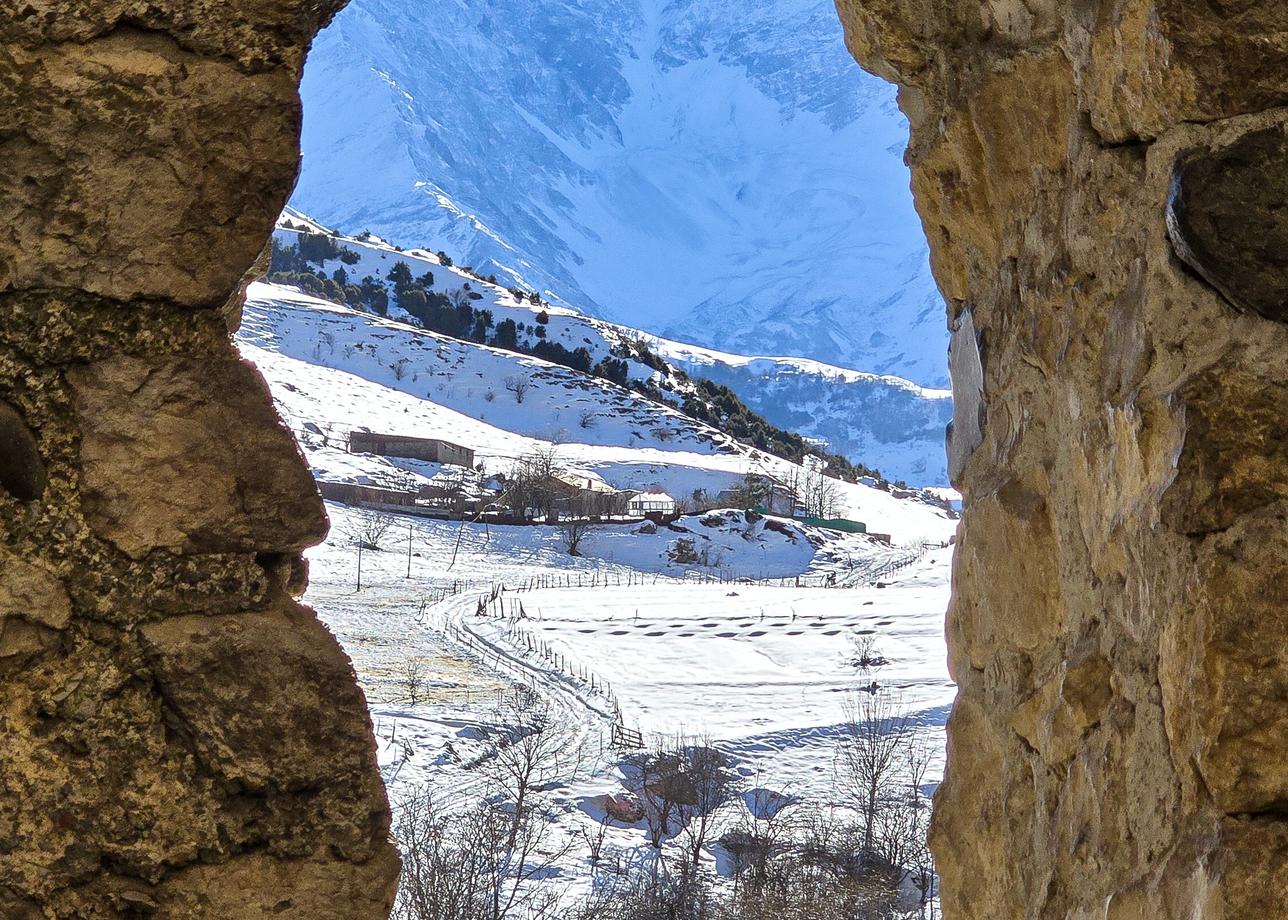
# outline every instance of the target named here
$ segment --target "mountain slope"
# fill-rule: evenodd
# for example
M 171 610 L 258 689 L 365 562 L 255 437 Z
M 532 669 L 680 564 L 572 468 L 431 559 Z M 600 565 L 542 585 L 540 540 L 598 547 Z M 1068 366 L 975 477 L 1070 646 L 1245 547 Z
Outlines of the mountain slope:
M 430 246 L 598 316 L 735 352 L 799 355 L 942 387 L 946 382 L 946 331 L 900 154 L 907 134 L 891 88 L 859 71 L 846 51 L 831 0 L 775 0 L 747 7 L 702 0 L 439 0 L 355 0 L 318 39 L 306 69 L 303 172 L 292 203 L 330 224 L 373 231 L 403 246 Z
M 412 277 L 434 276 L 427 290 L 468 300 L 475 310 L 486 309 L 498 324 L 508 320 L 516 324 L 517 338 L 532 343 L 539 340 L 568 350 L 585 349 L 589 366 L 614 355 L 632 354 L 626 374 L 630 381 L 642 382 L 654 378 L 663 367 L 660 396 L 679 401 L 693 388 L 667 365 L 727 386 L 771 423 L 825 443 L 828 449 L 883 472 L 888 478 L 925 486 L 947 483 L 942 433 L 951 413 L 949 392 L 925 389 L 896 378 L 864 374 L 803 359 L 733 355 L 664 339 L 548 304 L 534 304 L 459 267 L 443 265 L 438 256 L 420 250 L 400 251 L 381 241 L 338 236 L 323 240 L 313 232 L 323 228 L 300 213 L 289 210 L 277 235 L 278 245 L 296 248 L 310 238 L 331 247 L 327 258 L 305 266 L 330 278 L 340 268 L 351 283 L 367 277 L 384 280 L 399 261 L 406 264 Z M 299 278 L 319 294 L 324 294 L 314 277 Z M 390 315 L 410 320 L 396 305 Z
M 349 453 L 344 445 L 350 431 L 366 429 L 396 434 L 443 438 L 473 449 L 488 473 L 504 472 L 535 449 L 553 448 L 568 471 L 623 489 L 659 486 L 678 497 L 689 497 L 698 489 L 714 496 L 753 471 L 788 476 L 795 465 L 739 443 L 718 430 L 622 388 L 536 358 L 449 338 L 268 284 L 251 285 L 237 344 L 268 380 L 277 406 L 303 447 L 316 477 L 329 481 L 420 486 L 444 472 L 440 464 Z M 906 496 L 855 483 L 837 483 L 841 513 L 868 522 L 870 530 L 892 534 L 898 542 L 947 539 L 956 525 L 951 515 L 926 497 Z M 503 382 L 519 374 L 532 383 L 521 404 Z M 589 412 L 594 422 L 582 424 Z

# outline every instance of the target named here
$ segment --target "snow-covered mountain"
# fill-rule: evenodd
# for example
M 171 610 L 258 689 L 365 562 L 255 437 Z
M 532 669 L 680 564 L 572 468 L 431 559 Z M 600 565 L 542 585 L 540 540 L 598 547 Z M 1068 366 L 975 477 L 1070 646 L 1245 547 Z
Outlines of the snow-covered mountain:
M 948 483 L 943 434 L 952 414 L 950 390 L 930 389 L 895 376 L 863 373 L 806 359 L 787 357 L 747 357 L 662 339 L 650 339 L 656 352 L 690 374 L 728 386 L 753 410 L 774 424 L 824 442 L 829 450 L 882 471 L 888 477 L 917 485 L 942 485 Z
M 830 451 L 881 471 L 886 477 L 919 486 L 939 486 L 947 483 L 942 431 L 951 417 L 950 392 L 924 388 L 901 379 L 862 373 L 799 358 L 748 357 L 690 345 L 584 315 L 572 309 L 518 299 L 504 286 L 487 282 L 457 266 L 444 266 L 436 255 L 417 249 L 400 251 L 378 238 L 356 239 L 337 234 L 333 257 L 309 265 L 329 278 L 340 268 L 352 283 L 367 277 L 384 280 L 399 261 L 405 263 L 413 277 L 434 276 L 428 289 L 444 294 L 469 293 L 471 305 L 490 312 L 496 323 L 512 320 L 523 337 L 540 330 L 541 340 L 570 349 L 586 348 L 592 365 L 607 357 L 646 350 L 677 370 L 727 386 L 753 410 L 773 424 L 821 442 Z M 298 211 L 288 210 L 276 235 L 279 244 L 295 248 L 304 233 L 326 232 L 324 227 Z M 681 400 L 686 384 L 669 370 L 659 382 L 668 398 Z M 628 378 L 642 382 L 654 376 L 658 369 L 645 362 L 631 360 Z M 500 394 L 505 374 L 497 372 L 487 378 L 487 384 Z M 389 309 L 391 317 L 417 323 L 396 306 L 396 298 Z M 572 425 L 571 415 L 554 427 Z M 531 425 L 546 424 L 532 414 Z M 536 412 L 530 403 L 524 411 Z
M 354 0 L 317 40 L 306 70 L 303 172 L 292 203 L 329 224 L 373 231 L 405 247 L 442 248 L 462 262 L 616 322 L 737 353 L 795 355 L 941 387 L 947 383 L 943 310 L 928 270 L 926 248 L 900 156 L 907 132 L 890 87 L 860 71 L 845 50 L 832 0 L 772 0 L 752 5 L 683 0 Z

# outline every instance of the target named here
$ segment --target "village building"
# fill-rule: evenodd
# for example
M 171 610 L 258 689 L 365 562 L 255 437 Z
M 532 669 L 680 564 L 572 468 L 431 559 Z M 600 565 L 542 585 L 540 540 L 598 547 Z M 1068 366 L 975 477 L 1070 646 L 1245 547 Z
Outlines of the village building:
M 646 491 L 636 493 L 629 498 L 626 505 L 627 515 L 649 517 L 670 517 L 675 515 L 677 510 L 677 504 L 675 499 L 659 487 L 653 487 Z
M 417 492 L 361 484 L 324 481 L 319 481 L 317 485 L 321 496 L 325 499 L 350 505 L 387 510 L 401 511 L 414 509 L 417 504 Z
M 377 433 L 362 431 L 353 431 L 349 437 L 349 449 L 351 453 L 361 453 L 420 460 L 473 468 L 476 455 L 472 449 L 441 439 L 416 437 L 403 435 Z
M 623 513 L 624 495 L 601 479 L 577 473 L 562 471 L 554 473 L 555 487 L 559 494 L 554 505 L 562 516 L 577 518 L 598 517 L 609 517 Z
M 720 491 L 716 497 L 717 505 L 740 508 L 744 510 L 757 510 L 778 516 L 793 517 L 802 511 L 792 489 L 778 478 L 764 473 L 749 473 L 734 487 Z

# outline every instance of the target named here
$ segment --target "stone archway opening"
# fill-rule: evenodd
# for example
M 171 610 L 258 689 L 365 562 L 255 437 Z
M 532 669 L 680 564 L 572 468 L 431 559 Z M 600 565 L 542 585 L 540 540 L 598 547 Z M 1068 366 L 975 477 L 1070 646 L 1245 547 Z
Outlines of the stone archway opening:
M 967 505 L 948 635 L 959 689 L 936 837 L 948 917 L 1256 917 L 1287 913 L 1285 654 L 1285 366 L 1288 344 L 1274 270 L 1283 170 L 1276 144 L 1287 100 L 1283 9 L 1276 5 L 1145 2 L 962 4 L 845 0 L 839 5 L 858 58 L 902 87 L 916 192 L 939 281 L 959 330 L 967 316 L 979 340 L 983 427 L 959 467 Z M 0 400 L 12 407 L 0 520 L 0 671 L 7 721 L 0 756 L 0 908 L 7 916 L 376 917 L 386 912 L 396 866 L 366 718 L 342 654 L 262 560 L 292 555 L 320 535 L 321 510 L 286 434 L 266 423 L 268 397 L 230 351 L 224 317 L 237 315 L 237 284 L 262 248 L 295 174 L 296 88 L 306 43 L 339 3 L 58 5 L 32 0 L 3 26 L 8 170 L 0 194 L 10 233 L 0 250 Z M 213 442 L 273 441 L 278 462 L 210 490 L 203 475 Z M 1187 174 L 1223 191 L 1216 201 L 1186 197 Z
M 375 216 L 371 216 L 358 223 L 349 222 L 345 223 L 333 213 L 323 212 L 320 219 L 318 214 L 309 203 L 308 198 L 291 203 L 297 210 L 291 214 L 291 222 L 299 222 L 305 218 L 326 220 L 323 229 L 332 228 L 342 237 L 352 235 L 353 231 L 359 227 L 365 228 L 370 227 L 376 236 L 392 241 L 396 244 L 406 247 L 412 251 L 416 251 L 417 247 L 425 247 L 425 249 L 435 249 L 439 244 L 437 238 L 432 235 L 419 236 L 415 235 L 394 236 L 385 225 L 378 223 L 380 219 Z M 382 86 L 378 89 L 384 89 L 384 84 L 398 89 L 393 94 L 400 98 L 417 94 L 416 86 L 410 85 L 402 79 L 402 75 L 396 71 L 388 72 L 378 66 L 370 67 L 371 73 L 379 73 Z M 326 73 L 328 80 L 335 80 L 334 59 L 323 58 L 322 66 L 319 67 L 317 72 Z M 319 156 L 327 156 L 329 151 L 324 139 L 314 139 L 314 145 Z M 319 117 L 315 120 L 320 124 L 327 126 L 335 125 L 336 119 L 334 112 L 329 112 L 330 117 Z M 345 193 L 361 200 L 362 196 L 358 189 L 350 189 L 346 188 Z M 465 258 L 457 251 L 452 251 L 451 255 L 459 262 L 465 262 Z M 326 264 L 321 266 L 323 274 L 330 273 L 335 264 Z M 372 15 L 369 8 L 366 15 L 359 22 L 371 23 Z M 392 737 L 393 732 L 389 728 L 389 723 L 386 719 L 385 726 L 385 737 Z M 943 714 L 934 716 L 940 721 L 935 726 L 942 731 L 942 724 Z M 422 126 L 429 120 L 417 116 L 414 120 Z M 346 95 L 345 100 L 352 109 L 352 99 Z M 337 39 L 337 44 L 342 48 L 351 43 L 342 43 Z M 904 139 L 900 138 L 899 147 L 902 152 Z M 939 714 L 948 709 L 946 704 L 939 710 Z M 376 9 L 388 9 L 388 6 L 376 6 Z M 295 232 L 295 228 L 287 228 L 287 233 Z M 420 775 L 414 771 L 407 771 L 406 774 Z M 357 53 L 352 53 L 354 58 L 362 57 Z M 420 266 L 412 270 L 419 273 Z M 436 264 L 433 272 L 439 273 Z M 336 35 L 345 35 L 343 30 Z M 307 146 L 307 161 L 310 152 Z M 314 184 L 318 183 L 319 179 L 313 179 Z M 442 244 L 450 249 L 451 244 Z M 304 125 L 308 125 L 308 114 Z M 407 23 L 398 22 L 403 26 L 407 26 Z M 390 254 L 390 258 L 395 258 L 394 254 Z M 314 573 L 319 572 L 316 566 Z M 936 624 L 936 632 L 940 628 Z M 904 182 L 908 179 L 903 175 Z M 352 10 L 356 15 L 358 10 Z M 944 612 L 940 609 L 940 616 Z M 831 23 L 834 28 L 836 23 Z M 848 63 L 853 67 L 853 62 Z M 291 236 L 286 236 L 289 241 Z M 935 315 L 939 314 L 938 308 Z M 917 231 L 920 232 L 920 224 Z

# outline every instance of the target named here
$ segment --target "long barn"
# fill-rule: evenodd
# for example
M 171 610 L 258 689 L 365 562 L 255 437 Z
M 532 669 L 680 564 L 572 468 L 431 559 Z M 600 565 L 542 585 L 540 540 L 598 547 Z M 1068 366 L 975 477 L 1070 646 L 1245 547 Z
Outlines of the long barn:
M 474 467 L 474 450 L 460 445 L 439 439 L 414 437 L 401 435 L 354 431 L 349 435 L 349 448 L 351 453 L 364 453 L 429 461 L 468 467 Z

